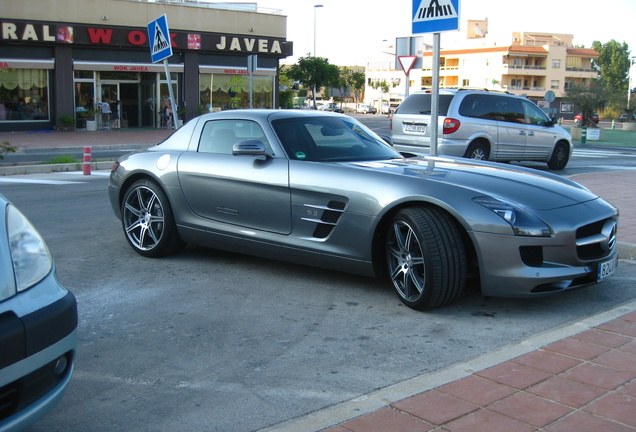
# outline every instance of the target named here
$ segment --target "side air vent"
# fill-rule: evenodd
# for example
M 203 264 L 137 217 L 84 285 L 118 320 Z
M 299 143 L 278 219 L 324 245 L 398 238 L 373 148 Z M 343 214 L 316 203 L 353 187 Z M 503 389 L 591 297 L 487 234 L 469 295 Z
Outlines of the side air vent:
M 337 224 L 346 206 L 346 202 L 336 201 L 330 201 L 326 206 L 305 204 L 305 206 L 317 210 L 319 214 L 319 218 L 303 218 L 303 220 L 315 223 L 316 227 L 313 233 L 313 238 L 323 239 L 329 236 L 329 235 Z

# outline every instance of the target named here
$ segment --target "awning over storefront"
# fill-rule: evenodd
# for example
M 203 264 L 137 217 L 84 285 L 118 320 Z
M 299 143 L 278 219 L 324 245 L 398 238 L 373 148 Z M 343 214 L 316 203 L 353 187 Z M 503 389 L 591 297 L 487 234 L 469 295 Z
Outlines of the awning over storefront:
M 81 61 L 74 61 L 73 66 L 74 70 L 106 71 L 123 72 L 165 72 L 164 63 L 159 63 L 155 64 L 151 63 L 136 63 L 114 62 L 103 62 Z M 181 73 L 185 70 L 183 64 L 169 64 L 169 68 L 171 72 Z
M 0 58 L 0 70 L 5 69 L 54 69 L 55 65 L 54 59 L 39 60 L 35 59 L 6 59 Z

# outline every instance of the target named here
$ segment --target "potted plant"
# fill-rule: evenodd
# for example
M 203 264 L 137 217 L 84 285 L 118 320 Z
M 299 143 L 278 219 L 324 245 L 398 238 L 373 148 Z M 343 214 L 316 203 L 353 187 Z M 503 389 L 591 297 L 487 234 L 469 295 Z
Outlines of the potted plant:
M 69 115 L 65 114 L 61 116 L 60 115 L 59 122 L 60 120 L 60 125 L 58 129 L 59 130 L 64 132 L 75 131 L 75 127 L 76 123 L 74 118 Z

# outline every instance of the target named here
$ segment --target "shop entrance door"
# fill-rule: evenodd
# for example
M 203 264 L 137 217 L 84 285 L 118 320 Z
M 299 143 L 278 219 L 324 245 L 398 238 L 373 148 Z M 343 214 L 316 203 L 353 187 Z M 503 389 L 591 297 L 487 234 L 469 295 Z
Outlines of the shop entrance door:
M 120 97 L 122 113 L 122 127 L 129 127 L 136 128 L 140 127 L 140 116 L 139 103 L 140 99 L 139 92 L 139 84 L 123 83 L 119 83 L 120 93 Z
M 139 87 L 140 95 L 139 99 L 141 108 L 140 117 L 140 123 L 141 127 L 153 128 L 157 128 L 157 124 L 156 122 L 158 105 L 156 101 L 156 81 L 142 81 Z

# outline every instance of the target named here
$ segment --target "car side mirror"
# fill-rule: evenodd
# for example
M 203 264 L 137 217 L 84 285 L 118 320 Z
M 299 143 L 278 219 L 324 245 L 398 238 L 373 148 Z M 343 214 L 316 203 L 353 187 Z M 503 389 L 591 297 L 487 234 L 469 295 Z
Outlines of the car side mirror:
M 273 157 L 266 152 L 265 144 L 261 141 L 256 139 L 246 139 L 237 142 L 233 145 L 232 152 L 233 156 L 258 156 Z

